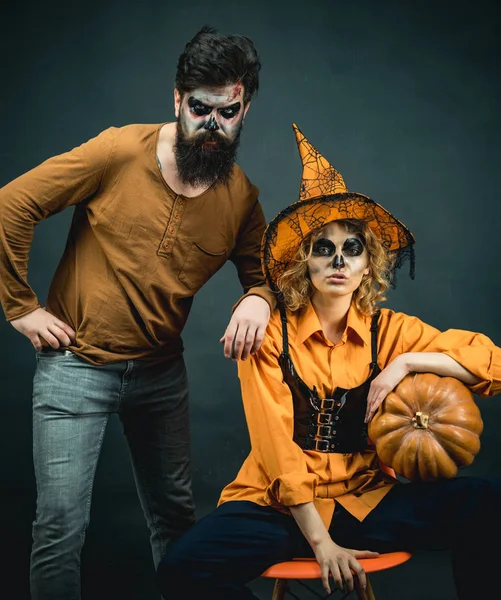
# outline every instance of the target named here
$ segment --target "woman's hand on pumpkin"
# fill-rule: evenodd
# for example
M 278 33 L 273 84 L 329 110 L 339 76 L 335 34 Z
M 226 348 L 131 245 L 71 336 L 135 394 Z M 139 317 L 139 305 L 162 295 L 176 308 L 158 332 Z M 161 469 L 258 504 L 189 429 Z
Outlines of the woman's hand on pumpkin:
M 365 418 L 365 423 L 369 423 L 387 395 L 391 392 L 410 371 L 407 362 L 405 353 L 397 357 L 381 371 L 381 373 L 372 381 L 367 400 L 367 408 Z
M 358 590 L 360 600 L 366 600 L 366 593 L 367 579 L 366 574 L 361 564 L 357 559 L 364 558 L 374 558 L 380 555 L 378 553 L 366 550 L 357 550 L 344 548 L 336 544 L 329 538 L 327 538 L 313 548 L 316 559 L 320 566 L 323 586 L 326 592 L 330 594 L 331 590 L 329 577 L 332 576 L 337 588 L 344 592 L 351 593 L 356 586 Z

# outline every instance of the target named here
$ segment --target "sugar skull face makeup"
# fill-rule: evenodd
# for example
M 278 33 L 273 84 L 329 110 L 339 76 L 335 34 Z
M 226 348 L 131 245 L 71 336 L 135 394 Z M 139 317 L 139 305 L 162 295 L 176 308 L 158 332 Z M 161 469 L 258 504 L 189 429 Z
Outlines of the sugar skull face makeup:
M 243 105 L 244 89 L 241 84 L 212 88 L 198 88 L 182 96 L 175 89 L 175 106 L 177 121 L 176 143 L 174 149 L 178 174 L 183 182 L 195 186 L 210 186 L 216 181 L 224 183 L 230 178 L 236 158 L 244 118 L 250 104 Z
M 240 83 L 221 87 L 201 87 L 185 94 L 182 99 L 177 92 L 175 100 L 176 115 L 180 122 L 186 137 L 190 137 L 205 131 L 216 132 L 223 137 L 232 140 L 237 136 L 248 108 L 249 104 L 244 108 L 244 88 Z
M 364 275 L 369 274 L 368 259 L 368 254 L 363 241 L 359 234 L 349 231 L 345 225 L 335 221 L 325 226 L 320 235 L 314 242 L 311 255 L 307 263 L 311 281 L 317 293 L 337 295 L 343 295 L 352 294 L 359 286 Z

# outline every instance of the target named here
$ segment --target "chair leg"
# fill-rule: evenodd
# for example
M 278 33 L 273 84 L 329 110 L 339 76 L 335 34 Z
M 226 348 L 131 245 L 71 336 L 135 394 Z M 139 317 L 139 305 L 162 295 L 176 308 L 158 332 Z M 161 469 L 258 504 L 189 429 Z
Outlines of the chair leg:
M 367 600 L 376 600 L 375 597 L 371 582 L 369 577 L 367 577 L 367 583 L 366 592 Z
M 287 580 L 283 579 L 276 579 L 275 582 L 272 595 L 272 600 L 284 600 L 288 586 Z
M 370 578 L 366 574 L 367 580 L 367 584 L 365 592 L 365 597 L 369 600 L 376 600 L 375 597 L 373 589 L 371 583 Z M 355 588 L 357 596 L 359 599 L 363 597 L 361 593 L 360 587 L 358 584 L 358 579 L 355 579 Z

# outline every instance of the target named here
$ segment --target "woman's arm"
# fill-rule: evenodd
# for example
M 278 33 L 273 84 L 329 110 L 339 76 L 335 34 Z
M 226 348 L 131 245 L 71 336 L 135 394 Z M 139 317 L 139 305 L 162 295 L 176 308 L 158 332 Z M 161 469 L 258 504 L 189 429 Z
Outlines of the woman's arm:
M 400 382 L 408 373 L 433 373 L 445 377 L 453 377 L 468 385 L 473 386 L 481 382 L 480 378 L 476 376 L 448 355 L 438 352 L 407 352 L 396 357 L 372 382 L 368 396 L 367 409 L 365 422 L 369 422 L 385 398 Z
M 357 577 L 361 593 L 359 597 L 363 600 L 365 596 L 364 592 L 367 584 L 367 578 L 363 568 L 357 559 L 378 557 L 378 553 L 365 550 L 363 551 L 343 548 L 334 542 L 322 521 L 313 501 L 299 505 L 290 507 L 291 512 L 300 529 L 313 550 L 317 561 L 321 568 L 323 586 L 327 593 L 331 593 L 329 578 L 331 574 L 338 589 L 352 593 L 355 584 L 353 574 Z
M 460 329 L 449 329 L 443 332 L 413 316 L 382 310 L 380 332 L 378 342 L 378 364 L 383 368 L 387 366 L 399 355 L 409 353 L 438 353 L 447 355 L 480 380 L 473 385 L 467 383 L 473 393 L 483 397 L 496 395 L 501 392 L 501 348 L 495 345 L 491 339 L 484 334 Z
M 369 422 L 386 395 L 410 372 L 430 372 L 442 376 L 454 377 L 467 385 L 473 393 L 482 396 L 492 396 L 501 392 L 501 350 L 485 335 L 465 330 L 451 329 L 443 332 L 413 316 L 383 309 L 380 321 L 380 332 L 378 342 L 378 364 L 384 369 L 372 383 L 368 398 L 368 407 L 365 422 Z
M 481 380 L 449 355 L 437 352 L 409 352 L 401 355 L 398 358 L 405 366 L 408 373 L 413 372 L 422 373 L 431 372 L 444 377 L 453 377 L 468 385 L 477 385 Z

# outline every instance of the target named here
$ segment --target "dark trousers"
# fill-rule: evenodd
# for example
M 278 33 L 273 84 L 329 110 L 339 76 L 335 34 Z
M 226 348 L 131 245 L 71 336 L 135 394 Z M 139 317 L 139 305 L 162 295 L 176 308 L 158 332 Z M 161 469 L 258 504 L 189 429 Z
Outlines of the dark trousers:
M 400 550 L 450 550 L 458 599 L 494 599 L 494 591 L 498 591 L 497 552 L 489 549 L 498 545 L 501 519 L 501 480 L 465 476 L 433 483 L 410 482 L 397 484 L 370 514 L 361 522 L 337 505 L 329 531 L 334 542 L 344 547 L 385 552 Z M 260 576 L 263 571 L 274 563 L 313 555 L 293 518 L 268 507 L 263 507 L 247 501 L 232 501 L 224 504 L 198 522 L 172 546 L 159 565 L 157 576 L 159 588 L 165 600 L 186 599 L 248 600 L 256 598 L 245 584 Z

